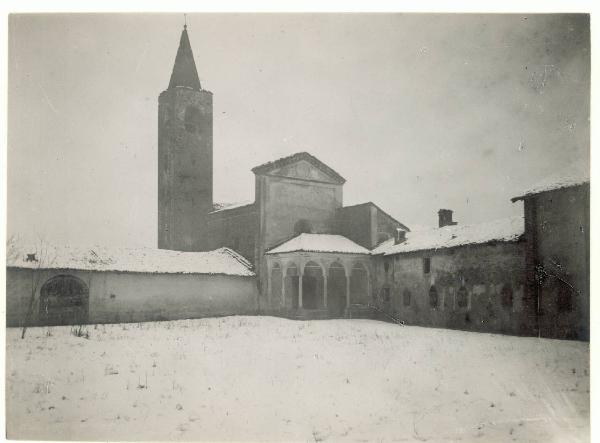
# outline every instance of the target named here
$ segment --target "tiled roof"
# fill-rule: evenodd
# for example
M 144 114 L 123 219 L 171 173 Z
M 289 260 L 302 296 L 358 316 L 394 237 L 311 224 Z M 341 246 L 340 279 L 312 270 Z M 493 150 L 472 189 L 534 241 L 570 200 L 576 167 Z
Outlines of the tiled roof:
M 7 267 L 34 269 L 57 269 L 149 273 L 188 274 L 217 274 L 241 276 L 254 276 L 249 262 L 239 254 L 229 248 L 222 248 L 208 252 L 186 252 L 147 248 L 133 249 L 119 248 L 111 249 L 103 247 L 77 247 L 48 245 L 42 244 L 35 246 L 20 245 L 14 244 L 7 247 Z
M 394 239 L 387 240 L 375 248 L 371 253 L 376 254 L 391 255 L 422 250 L 431 250 L 448 248 L 472 244 L 482 244 L 497 241 L 507 242 L 519 240 L 524 233 L 524 218 L 520 216 L 472 225 L 456 225 L 422 231 L 406 233 L 406 240 L 396 245 Z

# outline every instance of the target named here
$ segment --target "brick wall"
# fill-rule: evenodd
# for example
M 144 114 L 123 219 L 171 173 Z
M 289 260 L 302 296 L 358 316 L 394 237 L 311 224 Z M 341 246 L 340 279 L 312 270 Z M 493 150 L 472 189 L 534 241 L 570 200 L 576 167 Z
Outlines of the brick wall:
M 531 282 L 529 298 L 535 304 L 539 303 L 539 334 L 544 337 L 589 339 L 589 288 L 590 252 L 589 184 L 537 194 L 525 199 L 526 229 L 526 236 L 531 245 L 527 252 L 528 268 L 528 278 Z
M 376 290 L 375 297 L 380 306 L 407 324 L 489 332 L 519 334 L 525 281 L 524 242 L 512 242 L 481 245 L 472 245 L 433 251 L 421 251 L 393 256 L 376 258 Z M 430 292 L 433 285 L 437 294 L 438 303 L 436 307 L 431 306 Z M 429 273 L 424 272 L 424 259 L 430 259 Z M 512 305 L 503 305 L 503 299 L 508 300 L 512 292 Z M 388 291 L 390 299 L 386 300 L 385 296 Z

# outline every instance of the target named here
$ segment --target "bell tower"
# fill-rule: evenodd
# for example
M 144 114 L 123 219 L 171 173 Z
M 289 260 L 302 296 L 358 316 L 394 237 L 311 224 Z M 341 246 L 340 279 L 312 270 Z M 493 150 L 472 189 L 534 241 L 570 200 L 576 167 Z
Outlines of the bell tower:
M 206 249 L 206 215 L 213 210 L 213 117 L 212 94 L 201 87 L 187 31 L 187 24 L 182 32 L 168 88 L 159 95 L 158 116 L 158 248 L 187 251 L 200 251 Z

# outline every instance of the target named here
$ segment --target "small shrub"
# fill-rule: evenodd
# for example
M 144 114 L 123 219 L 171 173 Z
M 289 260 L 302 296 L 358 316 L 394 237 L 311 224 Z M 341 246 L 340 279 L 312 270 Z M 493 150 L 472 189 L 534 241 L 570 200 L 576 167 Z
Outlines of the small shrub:
M 89 333 L 87 329 L 88 328 L 83 325 L 76 325 L 71 328 L 71 334 L 75 336 L 75 337 L 79 337 L 83 338 L 88 339 L 90 338 Z

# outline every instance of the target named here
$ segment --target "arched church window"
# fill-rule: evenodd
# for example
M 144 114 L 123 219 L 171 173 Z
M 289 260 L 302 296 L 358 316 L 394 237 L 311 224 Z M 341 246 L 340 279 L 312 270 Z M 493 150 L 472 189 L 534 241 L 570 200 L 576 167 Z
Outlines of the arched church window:
M 185 128 L 187 132 L 194 133 L 198 132 L 200 126 L 201 116 L 199 109 L 193 106 L 187 106 L 185 113 L 185 119 L 184 117 Z

